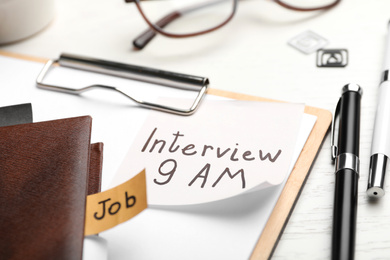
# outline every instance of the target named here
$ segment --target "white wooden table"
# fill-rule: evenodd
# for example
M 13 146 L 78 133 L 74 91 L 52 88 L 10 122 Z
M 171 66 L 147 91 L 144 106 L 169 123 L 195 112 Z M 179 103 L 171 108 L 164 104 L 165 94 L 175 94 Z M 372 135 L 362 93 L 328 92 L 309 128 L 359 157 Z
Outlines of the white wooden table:
M 134 51 L 131 44 L 133 38 L 147 26 L 134 6 L 123 1 L 87 0 L 57 0 L 57 15 L 48 28 L 31 38 L 11 45 L 1 46 L 1 50 L 47 58 L 55 58 L 64 52 L 152 67 L 209 77 L 213 88 L 293 102 L 303 103 L 333 111 L 339 97 L 342 86 L 351 82 L 358 83 L 363 89 L 361 129 L 361 173 L 359 183 L 359 201 L 357 225 L 356 259 L 390 259 L 390 194 L 375 202 L 369 200 L 365 193 L 367 184 L 371 139 L 379 80 L 382 68 L 387 24 L 390 18 L 390 2 L 386 0 L 367 1 L 361 0 L 343 0 L 339 6 L 325 13 L 309 14 L 288 11 L 269 1 L 261 0 L 241 1 L 235 18 L 226 27 L 208 35 L 187 39 L 170 39 L 158 35 L 143 51 Z M 330 157 L 329 135 L 325 140 L 314 166 L 274 254 L 272 259 L 330 259 L 334 182 L 334 169 Z M 317 68 L 315 53 L 306 55 L 286 44 L 295 35 L 308 30 L 315 32 L 330 41 L 326 48 L 336 48 L 349 49 L 349 64 L 344 68 Z M 390 182 L 386 180 L 386 190 L 390 192 Z

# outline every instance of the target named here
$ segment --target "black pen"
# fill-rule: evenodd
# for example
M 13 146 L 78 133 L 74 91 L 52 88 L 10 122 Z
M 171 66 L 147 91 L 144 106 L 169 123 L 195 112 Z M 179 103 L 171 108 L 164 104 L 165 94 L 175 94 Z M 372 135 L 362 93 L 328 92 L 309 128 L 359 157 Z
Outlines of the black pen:
M 362 90 L 357 84 L 348 84 L 342 88 L 342 95 L 337 105 L 332 124 L 331 142 L 332 148 L 332 157 L 335 161 L 335 190 L 333 220 L 332 243 L 332 259 L 337 260 L 341 259 L 350 260 L 354 259 L 355 243 L 358 191 L 359 165 L 359 146 L 360 124 L 360 115 Z M 339 119 L 338 146 L 334 145 L 335 120 L 338 115 Z

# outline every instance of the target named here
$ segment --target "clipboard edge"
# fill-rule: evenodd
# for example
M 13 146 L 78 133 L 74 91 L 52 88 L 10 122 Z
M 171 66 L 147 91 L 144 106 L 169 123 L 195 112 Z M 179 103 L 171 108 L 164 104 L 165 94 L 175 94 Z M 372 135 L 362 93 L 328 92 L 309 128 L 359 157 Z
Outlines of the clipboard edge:
M 279 241 L 297 202 L 301 192 L 310 173 L 310 171 L 324 141 L 332 120 L 332 113 L 327 110 L 309 106 L 305 106 L 304 112 L 316 116 L 317 120 L 306 142 L 296 163 L 268 220 L 265 227 L 258 240 L 250 256 L 250 260 L 257 260 L 270 259 Z M 284 102 L 276 100 L 220 90 L 214 89 L 209 89 L 208 94 L 243 100 L 273 102 Z

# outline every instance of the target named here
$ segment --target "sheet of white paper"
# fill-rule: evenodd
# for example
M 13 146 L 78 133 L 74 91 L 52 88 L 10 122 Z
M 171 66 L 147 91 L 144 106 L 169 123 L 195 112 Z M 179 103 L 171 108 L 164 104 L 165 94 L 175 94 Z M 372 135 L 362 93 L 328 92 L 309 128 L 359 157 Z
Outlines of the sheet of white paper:
M 148 204 L 157 205 L 186 205 L 211 202 L 235 196 L 259 186 L 265 187 L 279 184 L 285 179 L 292 157 L 304 108 L 303 104 L 296 104 L 269 102 L 239 101 L 235 100 L 221 101 L 205 100 L 194 115 L 186 117 L 179 117 L 175 115 L 154 111 L 150 112 L 143 126 L 139 132 L 116 176 L 112 186 L 116 186 L 130 179 L 133 173 L 146 168 L 148 191 Z
M 247 259 L 251 252 L 271 213 L 284 185 L 284 184 L 275 187 L 212 203 L 176 208 L 171 210 L 147 209 L 138 216 L 129 221 L 101 234 L 107 241 L 109 259 Z M 31 102 L 33 106 L 34 122 L 74 116 L 89 115 L 93 117 L 92 142 L 104 141 L 103 185 L 102 190 L 106 190 L 141 126 L 146 117 L 148 110 L 137 107 L 121 96 L 113 95 L 104 91 L 77 96 L 37 89 L 35 85 L 35 79 L 43 65 L 39 63 L 4 57 L 0 56 L 0 87 L 1 91 L 0 102 L 2 106 Z M 294 162 L 290 165 L 291 170 L 315 122 L 315 117 L 304 114 L 301 126 L 299 144 L 294 151 Z M 67 73 L 69 78 L 79 81 L 84 76 L 73 70 Z M 138 82 L 130 81 L 136 91 L 138 86 Z

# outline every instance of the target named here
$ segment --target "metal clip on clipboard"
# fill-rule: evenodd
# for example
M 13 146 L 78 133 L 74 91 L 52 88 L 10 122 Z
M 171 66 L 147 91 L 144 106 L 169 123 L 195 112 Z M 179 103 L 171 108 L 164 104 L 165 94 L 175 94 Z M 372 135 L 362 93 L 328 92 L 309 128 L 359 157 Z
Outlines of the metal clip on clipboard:
M 138 104 L 143 107 L 154 109 L 160 111 L 181 115 L 190 115 L 194 113 L 198 107 L 202 99 L 205 95 L 209 84 L 208 78 L 189 75 L 160 70 L 144 67 L 108 61 L 102 60 L 67 54 L 62 54 L 59 59 L 54 59 L 50 60 L 46 63 L 36 79 L 36 83 L 39 88 L 78 95 L 82 93 L 93 89 L 100 88 L 117 91 Z M 190 91 L 197 91 L 198 93 L 190 108 L 185 109 L 148 102 L 136 99 L 128 94 L 123 90 L 118 87 L 96 84 L 76 89 L 44 83 L 43 81 L 50 68 L 56 64 L 66 67 L 100 73 L 142 81 Z

